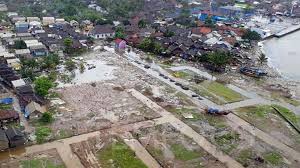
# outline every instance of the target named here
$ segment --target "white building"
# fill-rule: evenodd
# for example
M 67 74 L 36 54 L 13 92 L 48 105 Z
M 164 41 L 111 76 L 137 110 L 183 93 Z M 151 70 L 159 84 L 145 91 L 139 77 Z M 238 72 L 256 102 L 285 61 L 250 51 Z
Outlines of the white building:
M 100 39 L 113 38 L 115 34 L 114 29 L 113 31 L 112 26 L 108 25 L 96 25 L 93 30 L 89 33 L 89 36 L 94 38 L 96 39 Z
M 46 26 L 50 25 L 55 23 L 55 18 L 53 17 L 43 17 L 42 20 L 43 25 Z

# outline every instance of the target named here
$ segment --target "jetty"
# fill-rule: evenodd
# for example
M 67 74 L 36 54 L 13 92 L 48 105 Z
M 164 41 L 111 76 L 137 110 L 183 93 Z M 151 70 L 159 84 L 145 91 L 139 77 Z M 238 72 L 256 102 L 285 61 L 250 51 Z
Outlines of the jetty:
M 273 35 L 275 37 L 279 38 L 294 32 L 300 30 L 300 25 L 294 25 L 294 26 L 287 28 Z

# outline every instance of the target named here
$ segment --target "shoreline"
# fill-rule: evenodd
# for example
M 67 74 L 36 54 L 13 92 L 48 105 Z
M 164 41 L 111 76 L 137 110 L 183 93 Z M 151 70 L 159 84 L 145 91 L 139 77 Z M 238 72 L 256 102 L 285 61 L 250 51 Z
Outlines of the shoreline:
M 265 83 L 270 84 L 279 84 L 287 88 L 293 93 L 293 97 L 300 99 L 300 81 L 284 75 L 276 66 L 272 64 L 271 59 L 271 58 L 266 55 L 269 61 L 263 64 L 258 66 L 265 70 L 268 74 L 268 75 L 265 79 Z M 265 54 L 264 46 L 265 40 L 258 42 L 258 45 L 252 49 L 252 54 L 253 52 L 252 59 L 256 61 L 259 56 L 261 52 Z

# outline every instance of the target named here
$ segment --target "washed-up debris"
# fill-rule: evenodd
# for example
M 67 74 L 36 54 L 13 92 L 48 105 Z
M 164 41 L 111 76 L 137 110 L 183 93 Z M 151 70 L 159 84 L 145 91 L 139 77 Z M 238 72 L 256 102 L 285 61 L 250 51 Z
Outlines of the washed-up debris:
M 252 67 L 242 67 L 240 70 L 241 73 L 248 76 L 259 78 L 267 75 L 267 72 L 264 71 L 260 69 Z
M 272 84 L 265 87 L 265 89 L 269 91 L 273 91 L 278 92 L 283 96 L 289 98 L 293 97 L 292 96 L 292 94 L 291 94 L 289 89 L 285 87 L 280 84 Z
M 186 119 L 193 119 L 195 117 L 190 113 L 183 113 L 182 116 Z
M 65 103 L 65 101 L 64 101 L 59 98 L 54 98 L 56 99 L 52 99 L 51 102 L 50 100 L 51 106 L 64 105 Z
M 199 97 L 199 95 L 195 94 L 193 94 L 192 97 Z
M 144 65 L 145 70 L 146 69 L 149 69 L 151 67 L 148 65 Z
M 189 90 L 189 87 L 181 85 L 183 86 L 180 87 L 184 90 Z
M 88 70 L 95 69 L 97 67 L 93 64 L 88 64 L 87 67 L 88 65 Z
M 206 80 L 209 80 L 207 78 L 202 76 L 196 75 L 195 75 L 192 80 L 197 84 L 201 83 Z
M 214 115 L 229 115 L 227 114 L 231 113 L 231 111 L 225 110 L 221 110 L 213 108 L 207 108 L 206 110 L 207 114 Z

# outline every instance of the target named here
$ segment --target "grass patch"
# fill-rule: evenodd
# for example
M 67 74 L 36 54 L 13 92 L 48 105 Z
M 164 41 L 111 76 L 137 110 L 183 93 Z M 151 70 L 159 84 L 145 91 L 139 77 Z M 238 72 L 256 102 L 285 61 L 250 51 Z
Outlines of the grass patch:
M 285 98 L 284 96 L 283 100 L 284 98 L 284 101 L 292 105 L 297 107 L 300 106 L 300 102 L 296 100 L 289 98 Z
M 288 109 L 278 105 L 271 105 L 274 107 L 278 110 L 281 111 L 279 112 L 289 120 L 298 126 L 299 126 L 299 122 L 300 120 L 299 116 L 298 116 L 292 112 Z
M 183 107 L 178 108 L 175 106 L 169 106 L 165 107 L 168 112 L 175 113 L 179 118 L 184 120 L 187 121 L 197 121 L 202 120 L 200 121 L 205 121 L 210 124 L 209 125 L 213 126 L 217 128 L 224 128 L 228 126 L 226 124 L 224 118 L 216 116 L 208 115 L 203 113 L 199 111 L 195 108 L 191 108 Z M 183 118 L 183 113 L 190 113 L 192 114 L 194 118 L 188 119 Z
M 222 100 L 213 94 L 211 93 L 201 85 L 193 85 L 191 86 L 193 91 L 198 94 L 206 98 L 219 105 L 222 105 L 227 103 L 223 100 Z
M 283 101 L 297 107 L 298 106 L 300 106 L 300 102 L 294 99 L 285 97 L 280 94 L 281 93 L 274 92 L 272 94 L 271 92 L 271 97 L 276 100 L 281 101 Z
M 247 113 L 242 115 L 251 116 L 253 118 L 266 118 L 268 114 L 272 112 L 273 110 L 271 106 L 266 105 L 262 105 L 260 106 L 251 106 L 239 108 L 237 111 L 241 113 Z
M 212 126 L 216 127 L 217 128 L 223 128 L 227 127 L 226 123 L 223 117 L 219 116 L 215 116 L 203 114 L 205 116 L 205 120 Z
M 188 161 L 199 157 L 201 156 L 199 152 L 197 152 L 190 150 L 186 149 L 182 144 L 172 144 L 171 146 L 171 150 L 174 154 L 176 159 L 184 161 Z
M 193 79 L 197 74 L 191 71 L 187 70 L 182 70 L 184 71 L 178 71 L 172 72 L 172 76 L 176 77 L 177 78 L 188 80 Z
M 283 159 L 281 155 L 279 153 L 275 152 L 271 152 L 264 154 L 263 157 L 267 162 L 275 166 L 278 165 L 282 164 L 283 163 Z
M 181 92 L 179 92 L 174 95 L 179 99 L 180 103 L 180 104 L 188 106 L 195 106 L 195 105 L 192 101 L 188 96 Z
M 147 149 L 152 156 L 157 159 L 163 159 L 164 155 L 163 157 L 163 151 L 159 148 L 151 147 L 147 147 Z
M 54 138 L 57 139 L 62 139 L 67 138 L 72 136 L 72 132 L 69 130 L 62 129 L 60 130 L 59 131 L 56 137 Z
M 209 90 L 207 91 L 209 91 L 217 95 L 218 96 L 222 97 L 228 103 L 234 102 L 238 102 L 244 100 L 243 96 L 240 94 L 230 89 L 224 85 L 217 82 L 210 82 L 206 81 L 201 84 Z
M 217 136 L 215 136 L 215 140 L 218 145 L 220 146 L 221 150 L 228 154 L 229 153 L 234 149 L 237 147 L 237 141 L 239 141 L 240 140 L 239 135 L 239 134 L 235 132 L 231 132 L 223 135 Z
M 36 137 L 37 144 L 38 143 L 40 144 L 46 142 L 48 137 L 51 135 L 52 131 L 49 127 L 46 127 L 42 126 L 37 128 L 35 133 Z
M 195 108 L 191 108 L 181 107 L 177 108 L 176 106 L 172 106 L 172 107 L 166 109 L 170 112 L 175 113 L 179 115 L 181 115 L 183 113 L 195 113 L 197 110 Z
M 237 161 L 240 162 L 243 166 L 247 167 L 249 165 L 253 158 L 253 151 L 250 149 L 246 149 L 242 150 L 239 154 L 237 158 Z
M 135 154 L 125 143 L 117 141 L 118 142 L 114 142 L 110 145 L 104 148 L 100 151 L 97 153 L 100 163 L 103 168 L 109 168 L 113 167 L 126 168 L 130 167 L 131 168 L 147 168 L 147 166 L 140 160 L 135 156 Z
M 8 110 L 12 109 L 12 105 L 10 104 L 0 104 L 0 109 L 3 110 Z
M 47 159 L 35 159 L 31 160 L 27 160 L 21 161 L 21 164 L 22 168 L 63 168 L 66 166 L 62 165 L 58 165 Z
M 162 64 L 160 64 L 158 65 L 164 69 L 167 69 L 172 67 L 172 65 Z

